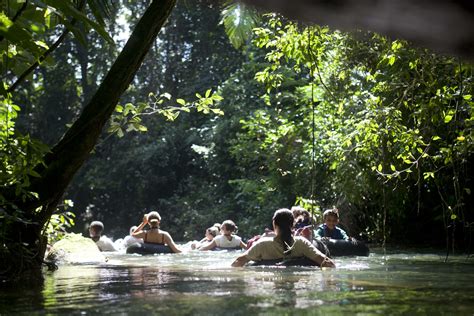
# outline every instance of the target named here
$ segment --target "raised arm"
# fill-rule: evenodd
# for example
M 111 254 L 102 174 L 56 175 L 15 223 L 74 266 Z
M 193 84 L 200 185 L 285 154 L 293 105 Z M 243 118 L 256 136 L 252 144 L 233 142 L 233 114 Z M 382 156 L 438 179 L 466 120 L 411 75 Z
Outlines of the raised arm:
M 143 238 L 145 234 L 145 233 L 143 230 L 143 229 L 148 222 L 146 213 L 143 218 L 142 222 L 135 230 L 132 234 L 133 237 L 138 238 Z

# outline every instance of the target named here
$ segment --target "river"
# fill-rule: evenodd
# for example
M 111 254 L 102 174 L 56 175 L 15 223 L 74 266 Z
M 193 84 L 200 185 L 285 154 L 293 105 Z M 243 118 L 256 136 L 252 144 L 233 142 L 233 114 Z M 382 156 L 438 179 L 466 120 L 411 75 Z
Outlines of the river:
M 43 287 L 31 288 L 24 285 L 12 290 L 0 289 L 0 314 L 67 314 L 80 315 L 103 314 L 216 315 L 424 315 L 474 315 L 474 259 L 466 256 L 453 256 L 445 263 L 443 254 L 428 253 L 424 254 L 406 252 L 400 253 L 375 250 L 367 257 L 336 258 L 337 269 L 323 269 L 308 267 L 255 267 L 233 268 L 229 265 L 240 252 L 196 252 L 145 256 L 109 253 L 107 263 L 101 264 L 62 265 L 55 272 L 46 272 Z

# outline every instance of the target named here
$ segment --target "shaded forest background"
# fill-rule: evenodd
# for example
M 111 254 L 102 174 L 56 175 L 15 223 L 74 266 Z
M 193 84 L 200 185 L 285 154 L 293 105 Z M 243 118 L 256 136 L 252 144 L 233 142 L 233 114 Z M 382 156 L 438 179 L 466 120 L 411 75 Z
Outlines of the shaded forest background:
M 319 215 L 322 210 L 335 206 L 340 210 L 342 226 L 354 237 L 376 242 L 441 246 L 454 242 L 463 247 L 470 247 L 472 228 L 472 181 L 473 139 L 472 121 L 473 67 L 456 58 L 438 55 L 403 41 L 361 31 L 345 33 L 323 27 L 300 25 L 273 14 L 257 17 L 247 14 L 248 24 L 257 27 L 239 42 L 236 29 L 230 40 L 221 21 L 222 8 L 213 1 L 179 1 L 132 84 L 121 100 L 110 126 L 88 161 L 76 176 L 65 197 L 75 202 L 71 209 L 76 215 L 74 231 L 83 232 L 91 220 L 104 221 L 107 236 L 125 237 L 130 226 L 138 224 L 144 213 L 157 209 L 163 217 L 162 228 L 170 232 L 177 241 L 200 238 L 206 227 L 230 218 L 238 224 L 240 236 L 250 237 L 269 226 L 274 209 L 300 204 Z M 65 41 L 54 54 L 14 96 L 15 103 L 21 106 L 16 129 L 53 146 L 81 110 L 81 106 L 91 97 L 119 50 L 94 32 L 88 32 L 85 47 L 74 40 Z M 127 23 L 134 24 L 146 8 L 146 3 L 122 1 L 112 9 L 107 31 L 119 43 L 128 32 Z M 196 93 L 208 96 L 219 95 L 217 108 L 198 111 L 181 107 L 196 98 Z

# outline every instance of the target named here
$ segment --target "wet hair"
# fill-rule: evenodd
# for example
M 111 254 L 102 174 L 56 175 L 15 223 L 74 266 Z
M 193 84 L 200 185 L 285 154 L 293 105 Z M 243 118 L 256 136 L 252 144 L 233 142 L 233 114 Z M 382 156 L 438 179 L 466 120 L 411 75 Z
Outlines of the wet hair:
M 208 232 L 214 237 L 216 237 L 219 232 L 220 231 L 216 228 L 218 227 L 213 226 L 208 228 L 207 227 L 207 232 Z
M 335 219 L 339 219 L 338 209 L 336 208 L 332 208 L 334 209 L 328 209 L 324 211 L 323 216 L 323 220 L 327 220 L 325 219 L 329 216 L 333 216 L 337 218 Z
M 91 228 L 97 232 L 99 232 L 99 233 L 103 231 L 104 230 L 104 226 L 102 222 L 100 221 L 94 221 L 90 223 L 89 228 Z
M 226 230 L 232 232 L 230 233 L 236 232 L 238 228 L 236 224 L 231 220 L 227 220 L 223 222 L 221 226 L 225 227 Z
M 160 220 L 161 222 L 161 217 L 159 213 L 155 211 L 151 211 L 147 216 L 147 219 L 151 227 L 158 227 L 159 223 Z
M 283 244 L 285 254 L 288 254 L 288 250 L 293 246 L 294 240 L 292 234 L 292 228 L 294 220 L 293 212 L 288 209 L 284 208 L 282 209 L 278 209 L 274 214 L 273 219 L 275 226 L 278 226 Z

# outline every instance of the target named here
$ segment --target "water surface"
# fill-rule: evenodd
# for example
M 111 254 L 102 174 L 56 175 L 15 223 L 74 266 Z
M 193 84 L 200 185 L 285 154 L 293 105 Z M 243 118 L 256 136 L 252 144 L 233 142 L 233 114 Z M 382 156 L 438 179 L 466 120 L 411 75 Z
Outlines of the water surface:
M 410 315 L 474 315 L 474 260 L 464 256 L 450 257 L 446 264 L 442 255 L 430 254 L 374 252 L 368 257 L 336 258 L 337 269 L 321 269 L 312 267 L 255 267 L 233 268 L 229 265 L 240 252 L 193 252 L 181 254 L 168 254 L 142 257 L 138 255 L 108 254 L 108 263 L 97 265 L 61 265 L 57 271 L 46 273 L 43 287 L 30 289 L 23 287 L 13 290 L 0 290 L 0 314 L 67 314 L 82 315 L 104 313 L 121 314 L 200 315 Z

